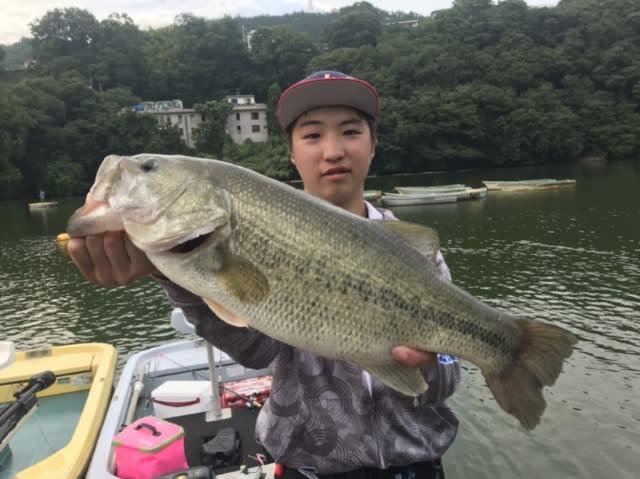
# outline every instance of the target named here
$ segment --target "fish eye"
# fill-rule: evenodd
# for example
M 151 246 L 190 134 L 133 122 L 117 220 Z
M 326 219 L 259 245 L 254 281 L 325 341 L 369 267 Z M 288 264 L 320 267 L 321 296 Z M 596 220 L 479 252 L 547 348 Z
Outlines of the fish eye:
M 154 159 L 149 159 L 145 161 L 140 165 L 140 169 L 144 172 L 146 173 L 154 171 L 157 169 L 157 161 Z

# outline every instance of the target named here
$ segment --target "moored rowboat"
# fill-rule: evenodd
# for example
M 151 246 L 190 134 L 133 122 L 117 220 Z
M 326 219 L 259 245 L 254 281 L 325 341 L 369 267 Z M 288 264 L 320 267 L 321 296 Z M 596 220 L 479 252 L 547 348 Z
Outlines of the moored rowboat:
M 39 202 L 29 203 L 29 209 L 44 209 L 54 207 L 58 205 L 59 204 L 55 201 L 51 201 L 47 202 Z
M 458 201 L 459 197 L 459 193 L 453 192 L 437 194 L 439 193 L 411 194 L 403 194 L 385 193 L 380 199 L 383 205 L 388 206 L 398 206 L 421 205 L 431 204 L 454 203 Z
M 494 181 L 482 181 L 489 191 L 514 191 L 537 190 L 554 188 L 559 187 L 567 187 L 575 186 L 576 180 L 574 179 L 539 179 L 535 180 L 507 181 L 498 180 Z
M 395 189 L 398 193 L 405 194 L 415 194 L 436 193 L 453 192 L 460 191 L 464 191 L 468 189 L 467 185 L 461 184 L 452 184 L 450 185 L 424 186 L 419 186 L 395 187 Z
M 31 378 L 49 370 L 56 375 L 55 383 L 38 394 L 38 406 L 35 413 L 15 429 L 5 450 L 5 464 L 0 470 L 0 478 L 28 479 L 33 478 L 57 478 L 72 479 L 82 477 L 90 458 L 110 397 L 116 362 L 117 352 L 111 345 L 98 343 L 88 343 L 64 346 L 50 347 L 37 350 L 16 353 L 14 363 L 0 371 L 0 403 L 11 404 L 14 399 L 14 393 L 20 391 Z
M 382 194 L 382 190 L 365 190 L 364 193 L 364 199 L 368 201 L 376 201 L 380 198 Z

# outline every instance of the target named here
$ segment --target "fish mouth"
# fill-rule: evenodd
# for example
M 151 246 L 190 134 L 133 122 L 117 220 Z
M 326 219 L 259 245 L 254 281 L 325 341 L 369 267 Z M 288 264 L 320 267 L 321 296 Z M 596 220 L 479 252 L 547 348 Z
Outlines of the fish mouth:
M 208 242 L 209 239 L 213 237 L 214 233 L 213 231 L 198 236 L 194 238 L 178 244 L 168 250 L 171 253 L 184 254 L 192 252 L 204 244 Z
M 220 225 L 207 232 L 198 235 L 185 241 L 176 244 L 168 250 L 169 253 L 180 254 L 187 254 L 203 247 L 213 241 L 218 237 L 221 230 L 225 225 Z

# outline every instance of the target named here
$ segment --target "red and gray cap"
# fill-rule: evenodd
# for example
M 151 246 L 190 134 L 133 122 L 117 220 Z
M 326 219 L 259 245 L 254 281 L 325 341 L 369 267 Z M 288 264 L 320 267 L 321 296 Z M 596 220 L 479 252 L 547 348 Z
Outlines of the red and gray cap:
M 375 88 L 368 82 L 337 71 L 319 71 L 290 86 L 280 97 L 277 106 L 276 115 L 280 125 L 284 131 L 302 114 L 314 108 L 330 106 L 348 106 L 356 109 L 368 115 L 375 120 L 379 112 L 379 97 Z

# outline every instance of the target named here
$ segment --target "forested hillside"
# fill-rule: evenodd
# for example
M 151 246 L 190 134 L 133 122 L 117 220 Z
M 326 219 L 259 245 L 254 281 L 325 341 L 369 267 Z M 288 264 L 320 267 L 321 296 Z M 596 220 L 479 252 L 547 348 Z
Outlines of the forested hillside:
M 265 144 L 236 145 L 201 135 L 196 151 L 187 151 L 174 128 L 161 128 L 148 116 L 122 112 L 122 108 L 143 100 L 182 99 L 186 107 L 202 103 L 213 112 L 216 101 L 232 93 L 254 93 L 258 100 L 273 106 L 281 90 L 313 70 L 336 69 L 371 80 L 382 94 L 382 112 L 374 173 L 409 172 L 467 167 L 570 162 L 589 154 L 606 155 L 613 160 L 639 156 L 640 150 L 640 3 L 636 0 L 562 0 L 555 8 L 530 8 L 524 1 L 456 0 L 453 7 L 421 19 L 416 29 L 392 23 L 409 15 L 380 11 L 364 1 L 330 14 L 295 14 L 279 17 L 205 19 L 186 14 L 165 28 L 143 31 L 124 13 L 99 21 L 88 11 L 72 8 L 52 10 L 32 23 L 32 61 L 24 81 L 0 84 L 0 198 L 32 195 L 41 188 L 58 195 L 84 193 L 103 157 L 111 153 L 132 154 L 141 152 L 184 153 L 223 157 L 282 179 L 293 175 L 284 143 L 274 134 L 277 130 L 271 118 L 271 140 Z M 249 51 L 243 42 L 243 32 L 256 28 Z M 209 128 L 209 136 L 220 129 Z

